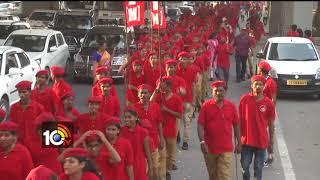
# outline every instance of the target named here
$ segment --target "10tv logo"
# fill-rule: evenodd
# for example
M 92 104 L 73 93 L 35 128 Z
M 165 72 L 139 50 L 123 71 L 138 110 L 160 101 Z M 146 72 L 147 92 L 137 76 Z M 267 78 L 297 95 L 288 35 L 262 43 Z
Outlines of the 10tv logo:
M 45 147 L 60 147 L 64 148 L 71 147 L 73 143 L 73 127 L 71 123 L 61 122 L 46 122 L 42 124 L 42 146 Z

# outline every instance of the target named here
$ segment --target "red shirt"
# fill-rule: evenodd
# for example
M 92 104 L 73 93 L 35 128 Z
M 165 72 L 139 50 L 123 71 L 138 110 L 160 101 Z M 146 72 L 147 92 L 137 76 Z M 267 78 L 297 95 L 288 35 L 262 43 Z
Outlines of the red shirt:
M 193 64 L 199 68 L 201 73 L 202 72 L 204 71 L 204 61 L 202 57 L 200 56 L 196 56 L 196 59 Z
M 129 71 L 126 76 L 126 80 L 128 81 L 128 85 L 129 85 L 133 86 L 137 88 L 139 86 L 144 83 L 143 78 L 144 80 L 143 75 L 141 75 L 138 77 L 137 78 L 136 73 L 132 72 Z M 137 90 L 127 89 L 126 92 L 126 100 L 130 101 L 131 103 L 135 103 L 139 101 L 138 95 L 138 91 Z
M 116 116 L 117 118 L 120 114 L 120 103 L 117 97 L 110 95 L 108 96 L 102 96 L 103 98 L 103 100 L 100 105 L 99 112 L 107 114 L 111 116 Z
M 174 116 L 165 111 L 162 111 L 161 113 L 163 117 L 163 136 L 167 138 L 176 138 L 177 129 L 176 125 L 177 117 Z M 182 100 L 178 95 L 174 94 L 168 99 L 164 99 L 166 98 L 162 95 L 160 99 L 159 97 L 159 104 L 161 104 L 165 106 L 169 109 L 182 115 L 183 111 L 183 104 Z
M 26 179 L 27 180 L 46 180 L 50 179 L 50 177 L 55 173 L 50 169 L 48 168 L 43 165 L 39 165 L 39 166 L 31 170 Z
M 69 115 L 65 113 L 64 109 L 59 108 L 59 110 L 56 114 L 56 116 L 60 116 L 71 119 L 71 120 L 75 121 L 80 115 L 80 114 L 77 109 L 73 108 L 72 109 Z
M 156 82 L 160 77 L 160 62 L 159 60 L 158 65 L 154 70 L 151 66 L 150 61 L 145 61 L 143 68 L 143 74 L 144 82 L 150 86 L 151 86 L 152 90 L 153 91 L 156 87 Z M 161 69 L 163 75 L 164 73 L 165 75 L 165 71 L 162 65 L 161 66 L 162 70 Z
M 100 86 L 100 83 L 96 83 L 92 88 L 92 96 L 101 96 L 102 94 Z M 117 93 L 116 89 L 114 85 L 112 85 L 110 91 L 110 95 L 112 95 L 117 97 Z
M 100 178 L 95 175 L 96 174 L 86 171 L 88 172 L 84 172 L 82 175 L 81 180 L 100 180 Z M 58 180 L 69 180 L 68 174 L 67 176 L 65 173 L 63 173 L 59 175 Z
M 146 172 L 146 158 L 144 148 L 144 141 L 148 136 L 148 134 L 146 130 L 138 125 L 131 132 L 127 126 L 121 128 L 120 135 L 120 137 L 122 137 L 130 141 L 133 149 L 134 157 L 133 165 L 134 173 L 134 179 L 145 180 L 149 179 L 148 178 Z
M 104 178 L 104 179 L 117 180 L 129 180 L 129 179 L 126 168 L 131 165 L 133 165 L 133 159 L 134 155 L 133 154 L 133 150 L 130 142 L 126 139 L 120 137 L 119 136 L 114 144 L 112 144 L 112 145 L 118 153 L 121 159 L 121 162 L 113 164 L 109 163 L 109 154 L 105 147 L 103 146 L 98 157 L 95 160 L 97 167 L 101 171 Z
M 229 44 L 219 44 L 217 47 L 217 51 L 216 49 L 217 55 L 217 67 L 226 68 L 230 68 L 230 57 L 229 59 L 230 54 L 227 52 L 229 47 L 231 51 L 232 50 L 232 46 Z
M 239 114 L 241 121 L 241 140 L 242 144 L 251 146 L 264 149 L 268 147 L 268 133 L 267 129 L 269 121 L 275 121 L 275 108 L 272 101 L 269 98 L 265 97 L 261 100 L 257 101 L 251 92 L 241 97 L 240 101 L 239 110 Z
M 175 92 L 173 93 L 178 94 L 179 89 L 182 88 L 186 89 L 186 84 L 184 79 L 176 75 L 172 76 L 169 76 L 173 78 L 172 85 L 172 92 Z
M 154 140 L 153 141 L 155 148 L 158 148 L 159 144 L 159 131 L 158 126 L 159 128 L 160 123 L 162 123 L 162 117 L 160 109 L 160 107 L 157 103 L 151 102 L 150 101 L 149 106 L 147 110 L 144 110 L 143 104 L 141 102 L 137 102 L 139 103 L 134 104 L 134 108 L 135 106 L 138 111 L 138 114 L 140 119 L 148 119 L 150 122 L 152 126 L 152 129 L 149 130 L 150 137 Z
M 10 153 L 6 155 L 1 152 L 0 153 L 0 174 L 1 180 L 25 180 L 25 179 L 30 171 L 33 167 L 32 159 L 30 154 L 26 147 L 22 145 L 17 143 Z
M 104 126 L 104 121 L 111 117 L 110 116 L 106 114 L 98 112 L 95 119 L 91 119 L 93 118 L 88 114 L 90 113 L 85 113 L 80 115 L 77 119 L 74 124 L 78 129 L 80 134 L 82 134 L 87 131 L 90 130 L 99 130 L 103 132 L 105 132 Z
M 29 136 L 30 136 L 36 131 L 34 125 L 34 120 L 44 111 L 44 107 L 40 104 L 37 102 L 32 100 L 31 102 L 26 109 L 23 109 L 20 104 L 20 101 L 12 105 L 10 109 L 10 119 L 14 122 L 19 126 L 18 131 L 18 140 L 21 144 L 25 144 L 24 140 Z
M 178 64 L 177 68 L 176 69 L 176 75 L 184 79 L 186 84 L 186 94 L 183 98 L 183 101 L 186 102 L 192 102 L 193 98 L 191 88 L 192 90 L 192 85 L 196 82 L 197 78 L 197 72 L 193 66 L 195 65 L 187 65 L 186 68 L 184 68 L 180 65 L 182 64 Z
M 292 37 L 299 37 L 299 33 L 297 31 L 293 31 L 291 30 L 287 32 L 287 36 Z
M 55 94 L 51 88 L 47 87 L 46 86 L 42 92 L 39 91 L 39 88 L 36 88 L 32 90 L 31 95 L 31 99 L 32 99 L 43 105 L 43 106 L 45 110 L 46 111 L 54 113 L 57 111 L 57 102 L 58 100 Z
M 235 105 L 230 101 L 225 99 L 222 107 L 220 109 L 216 104 L 215 99 L 210 99 L 203 104 L 198 117 L 198 124 L 204 125 L 204 140 L 208 146 L 209 152 L 215 154 L 219 154 L 227 152 L 233 152 L 232 135 L 232 128 L 234 124 L 239 124 L 239 119 Z
M 268 77 L 267 76 L 266 81 L 263 91 L 264 95 L 272 100 L 272 96 L 277 93 L 277 85 L 275 81 L 270 77 Z
M 54 83 L 52 87 L 53 92 L 55 93 L 56 97 L 60 99 L 66 92 L 68 92 L 72 91 L 72 89 L 70 85 L 63 79 L 62 79 L 59 81 Z

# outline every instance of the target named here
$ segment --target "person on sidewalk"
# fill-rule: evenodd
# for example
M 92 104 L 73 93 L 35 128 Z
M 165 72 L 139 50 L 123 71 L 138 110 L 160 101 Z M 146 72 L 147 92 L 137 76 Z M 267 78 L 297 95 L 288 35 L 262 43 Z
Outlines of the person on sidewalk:
M 198 134 L 200 142 L 202 152 L 206 163 L 207 169 L 209 176 L 209 180 L 229 180 L 231 177 L 231 166 L 233 146 L 232 141 L 232 126 L 233 128 L 237 143 L 235 150 L 236 154 L 241 152 L 240 132 L 240 123 L 236 107 L 233 103 L 226 99 L 225 100 L 226 87 L 224 81 L 216 81 L 211 84 L 213 98 L 207 101 L 203 104 L 198 117 Z
M 264 86 L 266 82 L 266 78 L 260 75 L 256 75 L 251 78 L 251 86 L 252 92 L 246 94 L 241 97 L 239 107 L 239 113 L 241 128 L 241 141 L 242 145 L 241 154 L 241 164 L 243 171 L 243 180 L 250 180 L 250 166 L 252 161 L 253 155 L 255 160 L 254 165 L 254 176 L 256 180 L 262 180 L 262 171 L 264 164 L 266 148 L 268 151 L 268 153 L 273 153 L 273 145 L 275 113 L 275 108 L 273 103 L 268 97 L 264 96 L 263 91 Z
M 292 24 L 291 27 L 290 31 L 287 32 L 286 36 L 291 37 L 299 37 L 299 33 L 297 31 L 297 25 L 296 24 Z
M 235 49 L 236 69 L 236 80 L 238 83 L 245 80 L 246 65 L 248 57 L 250 45 L 249 37 L 245 30 L 243 28 L 238 36 L 237 35 L 233 44 L 233 45 Z

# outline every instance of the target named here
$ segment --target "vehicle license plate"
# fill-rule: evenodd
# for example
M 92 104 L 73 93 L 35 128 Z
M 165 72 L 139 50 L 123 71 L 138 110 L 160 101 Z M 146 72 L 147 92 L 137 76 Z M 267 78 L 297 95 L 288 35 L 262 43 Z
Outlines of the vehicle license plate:
M 287 85 L 294 85 L 301 86 L 305 86 L 309 83 L 308 82 L 307 80 L 287 80 Z

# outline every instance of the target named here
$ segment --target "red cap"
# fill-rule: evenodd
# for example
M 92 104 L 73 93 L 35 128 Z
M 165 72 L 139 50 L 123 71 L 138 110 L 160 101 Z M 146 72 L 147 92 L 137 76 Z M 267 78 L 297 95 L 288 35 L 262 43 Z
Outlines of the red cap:
M 138 65 L 140 65 L 141 66 L 143 62 L 139 60 L 136 60 L 132 62 L 132 64 L 133 66 Z
M 188 50 L 191 51 L 192 49 L 196 49 L 196 51 L 199 47 L 199 45 L 195 44 L 191 44 L 193 45 L 189 46 Z
M 29 180 L 44 179 L 42 180 L 46 179 L 50 179 L 54 174 L 54 172 L 50 169 L 43 165 L 40 165 L 30 171 L 26 179 L 27 180 Z
M 42 112 L 35 120 L 35 126 L 38 126 L 45 122 L 54 122 L 56 121 L 54 115 L 50 112 Z
M 256 75 L 251 78 L 251 83 L 255 82 L 256 81 L 262 81 L 265 85 L 266 80 L 264 76 L 260 75 Z
M 88 103 L 101 103 L 102 101 L 102 97 L 98 96 L 90 96 L 88 99 Z
M 147 59 L 151 58 L 149 57 L 152 56 L 157 54 L 155 52 L 151 52 L 147 55 Z
M 170 60 L 166 60 L 164 63 L 164 65 L 172 65 L 176 66 L 177 65 L 177 61 L 173 59 L 168 59 Z
M 44 75 L 48 76 L 49 73 L 48 70 L 40 70 L 36 73 L 36 77 L 40 75 Z
M 99 82 L 101 84 L 108 84 L 112 85 L 113 81 L 112 79 L 108 77 L 106 77 L 102 78 Z
M 140 121 L 141 126 L 149 130 L 152 129 L 152 126 L 149 120 L 148 119 L 144 119 Z
M 69 92 L 65 92 L 61 97 L 61 100 L 63 100 L 69 97 L 75 97 L 75 93 L 74 95 L 73 91 L 67 91 Z
M 221 86 L 225 89 L 226 88 L 226 84 L 225 81 L 217 80 L 218 81 L 213 81 L 215 82 L 211 83 L 211 88 L 215 88 L 219 86 Z
M 119 118 L 115 117 L 110 117 L 110 118 L 104 121 L 104 127 L 107 127 L 111 125 L 120 125 L 121 124 L 121 120 Z
M 58 66 L 52 66 L 51 69 L 53 75 L 56 76 L 63 76 L 64 74 L 64 69 Z
M 142 85 L 138 86 L 137 90 L 138 89 L 139 92 L 141 89 L 146 89 L 151 93 L 152 93 L 152 89 L 150 85 L 146 84 L 140 84 Z
M 111 70 L 110 69 L 108 66 L 99 66 L 101 67 L 97 67 L 96 70 L 96 74 L 107 73 Z
M 6 115 L 6 113 L 1 107 L 0 109 L 0 119 L 4 119 Z
M 187 52 L 184 51 L 180 52 L 177 56 L 178 58 L 183 57 L 192 57 L 192 54 L 191 54 Z
M 12 131 L 17 132 L 18 130 L 18 125 L 15 123 L 11 121 L 5 121 L 1 123 L 0 124 L 0 131 Z
M 264 61 L 259 62 L 258 67 L 265 70 L 269 72 L 272 68 L 268 62 L 264 60 Z
M 93 133 L 91 134 L 85 138 L 85 142 L 90 142 L 95 141 L 100 139 L 100 137 L 95 133 Z
M 174 79 L 170 76 L 163 76 L 162 79 L 163 82 L 168 81 L 172 82 L 173 80 Z
M 17 83 L 15 87 L 19 90 L 20 89 L 31 89 L 32 82 L 30 81 L 22 80 L 24 81 L 19 81 L 21 82 Z
M 70 157 L 80 157 L 89 158 L 89 152 L 86 150 L 82 148 L 70 148 L 66 149 L 63 153 L 63 159 Z

